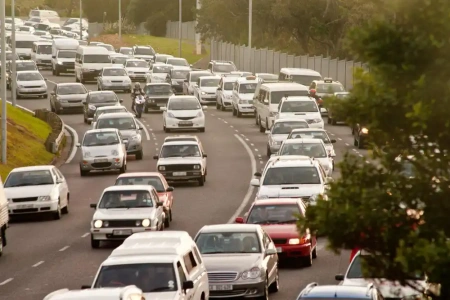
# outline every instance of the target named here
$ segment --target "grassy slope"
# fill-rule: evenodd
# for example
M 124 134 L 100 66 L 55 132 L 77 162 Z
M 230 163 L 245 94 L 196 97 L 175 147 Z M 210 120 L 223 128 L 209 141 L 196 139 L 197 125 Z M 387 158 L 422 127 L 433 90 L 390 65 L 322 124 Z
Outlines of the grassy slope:
M 36 118 L 29 113 L 23 111 L 18 108 L 13 107 L 8 103 L 7 118 L 8 123 L 7 130 L 7 165 L 0 164 L 0 175 L 3 181 L 5 180 L 7 175 L 13 168 L 32 165 L 42 165 L 49 164 L 53 158 L 53 154 L 46 151 L 44 143 L 51 130 L 50 126 L 46 123 Z
M 107 35 L 101 35 L 92 39 L 92 41 L 100 41 L 105 43 L 112 44 L 115 48 L 138 45 L 151 45 L 158 53 L 162 53 L 177 56 L 179 55 L 178 45 L 178 40 L 174 39 L 165 38 L 146 35 L 122 35 L 122 42 L 119 42 L 118 35 L 110 34 Z M 182 45 L 182 57 L 186 58 L 191 65 L 206 56 L 208 54 L 196 55 L 195 52 L 195 46 L 189 43 L 183 42 Z

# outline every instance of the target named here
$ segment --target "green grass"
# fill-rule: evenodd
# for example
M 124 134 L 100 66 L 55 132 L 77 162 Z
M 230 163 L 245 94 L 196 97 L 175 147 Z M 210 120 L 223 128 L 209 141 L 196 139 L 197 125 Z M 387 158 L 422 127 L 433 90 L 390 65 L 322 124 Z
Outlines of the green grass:
M 178 40 L 147 35 L 122 35 L 122 41 L 119 42 L 118 35 L 114 34 L 108 34 L 104 35 L 101 35 L 92 39 L 92 41 L 98 41 L 112 45 L 116 48 L 123 47 L 138 45 L 150 45 L 159 53 L 168 54 L 176 56 L 179 56 L 179 44 Z M 195 45 L 187 42 L 182 42 L 182 57 L 192 64 L 207 56 L 207 53 L 200 55 L 195 54 Z
M 50 126 L 46 123 L 36 118 L 31 114 L 9 104 L 7 104 L 7 165 L 0 164 L 0 175 L 2 180 L 4 181 L 9 173 L 13 168 L 34 165 L 42 165 L 49 164 L 55 156 L 51 153 L 46 151 L 44 143 L 51 130 Z

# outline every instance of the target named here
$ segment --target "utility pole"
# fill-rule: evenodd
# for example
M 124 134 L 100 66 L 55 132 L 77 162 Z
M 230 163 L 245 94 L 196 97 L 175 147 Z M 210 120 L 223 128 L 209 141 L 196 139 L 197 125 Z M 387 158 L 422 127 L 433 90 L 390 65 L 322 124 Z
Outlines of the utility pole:
M 195 32 L 196 48 L 196 53 L 197 55 L 201 55 L 202 53 L 202 48 L 201 37 L 200 33 Z M 196 7 L 197 11 L 201 9 L 201 0 L 197 0 L 196 3 Z M 196 28 L 198 25 L 198 15 L 197 13 L 196 24 Z
M 179 0 L 179 57 L 182 57 L 182 0 Z
M 249 25 L 248 42 L 248 46 L 251 50 L 252 46 L 252 14 L 253 12 L 252 5 L 253 7 L 252 2 L 254 1 L 250 0 L 249 1 L 249 20 L 248 18 Z
M 119 28 L 119 41 L 121 41 L 122 33 L 122 19 L 121 4 L 121 0 L 118 0 L 119 6 L 118 8 L 119 16 L 118 24 Z
M 82 24 L 82 0 L 80 0 L 79 4 L 80 14 L 80 23 L 79 21 L 80 27 L 80 40 L 84 39 L 83 38 L 82 31 L 83 33 Z
M 13 56 L 12 65 L 12 75 L 16 77 L 16 58 L 15 60 L 16 54 L 16 41 L 15 43 L 16 37 L 15 16 L 15 0 L 11 0 L 11 6 L 12 26 L 11 40 L 12 46 L 12 58 Z M 15 80 L 11 80 L 11 85 L 12 105 L 16 107 L 16 82 Z
M 6 94 L 7 96 L 6 87 L 6 46 L 5 21 L 5 0 L 0 0 L 0 14 L 1 26 L 0 28 L 1 32 L 0 36 L 1 42 L 1 76 L 0 89 L 1 93 L 0 96 L 2 104 L 1 124 L 2 138 L 1 142 L 2 154 L 2 163 L 7 165 L 7 103 Z

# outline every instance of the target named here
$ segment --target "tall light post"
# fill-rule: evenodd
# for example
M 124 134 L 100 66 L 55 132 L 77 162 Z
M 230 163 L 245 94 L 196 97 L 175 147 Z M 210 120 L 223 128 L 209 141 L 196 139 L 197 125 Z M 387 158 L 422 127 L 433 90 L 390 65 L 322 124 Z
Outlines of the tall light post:
M 79 21 L 80 27 L 80 40 L 84 39 L 83 38 L 82 31 L 83 31 L 82 26 L 82 0 L 80 0 L 79 4 L 80 12 L 80 23 Z
M 196 48 L 196 53 L 197 55 L 201 55 L 202 53 L 202 48 L 201 37 L 200 33 L 195 32 Z M 201 0 L 197 0 L 196 3 L 196 7 L 197 11 L 201 9 Z M 196 26 L 197 27 L 198 25 L 198 19 L 197 17 Z
M 15 16 L 15 0 L 11 0 L 11 6 L 12 26 L 11 38 L 12 48 L 12 58 L 13 56 L 12 65 L 12 74 L 16 74 L 16 59 L 15 61 L 16 53 L 16 41 L 15 43 L 16 37 Z M 12 106 L 16 106 L 16 82 L 15 80 L 11 80 L 11 84 Z
M 119 17 L 118 23 L 119 31 L 119 41 L 121 41 L 122 31 L 122 19 L 121 4 L 121 0 L 118 0 L 119 5 L 118 9 Z
M 2 104 L 1 123 L 2 138 L 1 143 L 2 141 L 2 163 L 5 164 L 7 163 L 7 117 L 6 80 L 6 37 L 5 30 L 6 32 L 5 23 L 5 0 L 0 0 L 0 16 L 1 26 L 0 28 L 1 32 L 0 36 L 1 42 L 1 75 L 0 88 L 1 92 L 0 96 Z
M 249 25 L 248 42 L 248 46 L 251 50 L 252 46 L 252 16 L 253 12 L 252 5 L 253 0 L 249 0 L 249 21 L 248 19 Z
M 182 0 L 179 0 L 179 57 L 182 57 Z

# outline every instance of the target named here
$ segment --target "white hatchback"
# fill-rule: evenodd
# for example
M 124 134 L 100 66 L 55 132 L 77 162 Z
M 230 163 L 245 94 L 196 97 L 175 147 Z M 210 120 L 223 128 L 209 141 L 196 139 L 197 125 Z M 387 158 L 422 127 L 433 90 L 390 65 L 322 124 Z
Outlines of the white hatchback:
M 321 113 L 317 104 L 315 100 L 307 96 L 294 96 L 292 97 L 284 97 L 280 103 L 278 109 L 278 111 L 276 115 L 276 119 L 293 118 L 301 119 L 302 120 L 306 120 L 310 128 L 317 128 L 324 129 L 324 122 L 322 118 Z
M 205 115 L 203 111 L 208 108 L 205 106 L 202 107 L 198 99 L 194 96 L 171 96 L 168 101 L 167 107 L 163 107 L 159 108 L 163 111 L 163 128 L 165 132 L 169 132 L 170 130 L 191 129 L 198 130 L 201 132 L 205 132 Z

